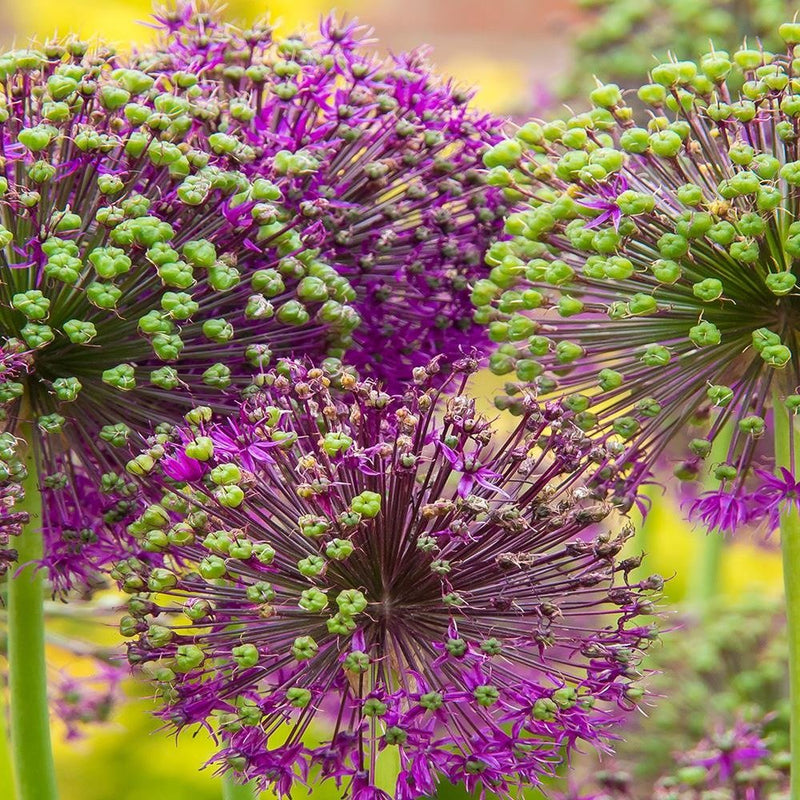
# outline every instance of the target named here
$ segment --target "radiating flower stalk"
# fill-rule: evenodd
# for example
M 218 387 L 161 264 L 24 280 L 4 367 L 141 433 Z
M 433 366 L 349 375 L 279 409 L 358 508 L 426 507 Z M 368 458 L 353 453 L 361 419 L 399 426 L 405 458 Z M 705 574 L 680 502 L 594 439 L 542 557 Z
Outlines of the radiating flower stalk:
M 800 26 L 790 22 L 779 28 L 787 50 L 780 55 L 746 47 L 732 54 L 714 49 L 695 62 L 667 62 L 651 69 L 651 82 L 638 90 L 638 98 L 653 110 L 647 128 L 637 127 L 617 85 L 599 85 L 592 94 L 593 110 L 560 123 L 526 125 L 485 157 L 495 183 L 521 202 L 505 226 L 512 238 L 491 248 L 492 276 L 476 285 L 474 299 L 499 348 L 492 360 L 495 372 L 513 372 L 545 389 L 570 394 L 565 402 L 597 436 L 616 435 L 628 441 L 627 456 L 674 454 L 674 442 L 684 441 L 689 451 L 674 471 L 684 480 L 710 472 L 720 488 L 701 497 L 692 511 L 707 527 L 730 531 L 748 522 L 780 519 L 791 635 L 794 716 L 793 797 L 800 797 L 800 577 L 800 525 L 797 512 L 795 433 L 800 367 L 796 259 L 800 254 L 800 154 L 798 150 L 800 94 L 795 47 L 800 41 Z M 771 453 L 778 469 L 773 476 L 758 470 L 760 438 L 773 434 Z M 724 459 L 709 459 L 714 443 L 728 426 L 733 434 Z M 728 89 L 733 82 L 742 84 L 740 95 Z M 596 409 L 607 412 L 597 425 Z
M 401 769 L 390 796 L 402 800 L 433 795 L 440 779 L 508 797 L 539 783 L 582 741 L 601 747 L 619 713 L 636 706 L 639 653 L 656 635 L 648 621 L 662 580 L 628 581 L 641 559 L 617 559 L 629 533 L 597 532 L 596 524 L 632 504 L 624 473 L 612 466 L 614 455 L 580 431 L 569 412 L 526 393 L 517 426 L 507 435 L 495 432 L 464 390 L 478 363 L 470 357 L 453 363 L 442 383 L 440 360 L 418 369 L 402 395 L 389 395 L 371 380 L 287 360 L 260 378 L 235 416 L 223 417 L 202 406 L 186 414 L 186 424 L 150 442 L 162 451 L 149 477 L 154 496 L 128 531 L 163 558 L 159 565 L 127 558 L 116 568 L 121 587 L 132 596 L 120 629 L 131 640 L 128 658 L 154 679 L 164 706 L 160 716 L 176 728 L 209 725 L 223 745 L 213 761 L 220 770 L 286 796 L 309 777 L 332 780 L 348 798 L 389 797 L 376 783 L 380 752 L 397 751 Z

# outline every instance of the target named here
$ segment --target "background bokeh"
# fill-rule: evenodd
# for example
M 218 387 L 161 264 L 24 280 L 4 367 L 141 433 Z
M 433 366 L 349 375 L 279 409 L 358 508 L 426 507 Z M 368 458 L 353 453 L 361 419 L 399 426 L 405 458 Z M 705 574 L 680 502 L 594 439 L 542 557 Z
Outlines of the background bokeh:
M 605 19 L 605 29 L 596 25 L 602 2 L 553 2 L 549 0 L 377 0 L 258 0 L 229 0 L 226 15 L 244 22 L 269 12 L 284 33 L 317 23 L 319 16 L 334 9 L 374 26 L 382 50 L 400 51 L 426 43 L 433 48 L 432 59 L 440 70 L 477 89 L 478 102 L 490 110 L 516 118 L 533 108 L 542 114 L 556 114 L 576 85 L 590 80 L 593 68 L 630 70 L 632 65 L 591 59 L 591 46 L 608 52 L 614 37 L 646 22 L 629 3 L 628 17 Z M 159 730 L 157 722 L 147 713 L 151 706 L 144 688 L 131 683 L 127 689 L 132 698 L 106 724 L 93 727 L 84 739 L 66 742 L 63 731 L 58 732 L 57 757 L 64 800 L 205 800 L 220 797 L 219 782 L 208 770 L 198 770 L 213 748 L 204 732 L 175 738 Z M 149 0 L 1 0 L 0 5 L 0 42 L 4 46 L 21 45 L 30 38 L 69 31 L 88 37 L 100 35 L 123 49 L 148 40 L 153 33 L 145 24 L 151 9 Z M 692 531 L 682 520 L 678 504 L 654 490 L 652 511 L 646 529 L 636 544 L 648 551 L 648 569 L 670 578 L 666 592 L 669 604 L 680 604 L 703 533 Z M 729 600 L 751 593 L 774 596 L 781 592 L 779 557 L 773 543 L 752 540 L 726 547 L 722 565 L 722 591 Z M 86 667 L 80 657 L 54 648 L 53 660 L 76 674 Z M 10 776 L 0 766 L 0 798 L 12 798 Z M 100 642 L 114 642 L 114 628 L 96 624 L 95 638 Z M 486 375 L 478 384 L 477 391 L 489 398 L 494 380 Z M 767 5 L 782 14 L 784 3 L 779 0 L 757 3 L 763 12 Z M 77 621 L 62 621 L 59 632 L 68 634 Z M 334 793 L 315 790 L 313 796 L 325 800 Z M 691 0 L 682 6 L 696 8 L 708 4 Z M 581 59 L 577 58 L 578 41 L 583 42 Z

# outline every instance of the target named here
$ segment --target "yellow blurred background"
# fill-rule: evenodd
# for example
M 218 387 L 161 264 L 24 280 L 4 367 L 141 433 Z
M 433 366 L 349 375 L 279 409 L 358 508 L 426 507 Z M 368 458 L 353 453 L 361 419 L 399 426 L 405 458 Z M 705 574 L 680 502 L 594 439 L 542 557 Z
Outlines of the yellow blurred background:
M 321 15 L 334 9 L 374 26 L 382 50 L 397 51 L 424 44 L 433 46 L 433 60 L 441 70 L 478 89 L 478 102 L 491 111 L 511 115 L 532 107 L 554 92 L 554 83 L 570 61 L 569 41 L 580 27 L 581 14 L 576 5 L 545 0 L 419 0 L 279 0 L 269 1 L 229 0 L 225 15 L 243 23 L 269 11 L 273 21 L 281 19 L 280 33 L 315 25 Z M 183 734 L 179 739 L 157 730 L 158 724 L 147 712 L 152 706 L 141 687 L 131 685 L 132 700 L 105 725 L 95 727 L 85 739 L 67 743 L 59 730 L 56 754 L 63 800 L 208 800 L 220 798 L 219 782 L 210 769 L 198 770 L 213 749 L 205 734 Z M 85 37 L 101 36 L 122 48 L 150 39 L 153 31 L 144 25 L 151 11 L 149 0 L 1 0 L 0 5 L 0 39 L 5 46 L 24 43 L 32 36 L 42 38 L 54 32 L 75 32 Z M 669 601 L 680 602 L 704 533 L 693 532 L 682 520 L 678 505 L 656 494 L 643 543 L 648 551 L 647 569 L 671 579 L 666 587 Z M 750 591 L 777 595 L 781 586 L 779 557 L 774 546 L 746 542 L 727 547 L 722 562 L 723 591 L 732 598 Z M 0 767 L 0 800 L 13 797 L 10 776 Z M 66 668 L 81 671 L 80 659 L 57 654 Z M 492 380 L 480 381 L 478 391 L 489 397 Z M 336 797 L 335 792 L 314 790 L 314 798 Z M 113 642 L 114 629 L 101 630 L 101 638 Z

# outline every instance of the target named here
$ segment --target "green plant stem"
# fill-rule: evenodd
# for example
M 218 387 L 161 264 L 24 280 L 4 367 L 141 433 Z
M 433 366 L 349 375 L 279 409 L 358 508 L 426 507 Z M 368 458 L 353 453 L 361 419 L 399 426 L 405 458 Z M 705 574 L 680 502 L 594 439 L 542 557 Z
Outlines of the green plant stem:
M 11 749 L 17 800 L 56 800 L 57 792 L 50 736 L 44 637 L 44 573 L 30 562 L 39 561 L 43 552 L 41 525 L 41 495 L 38 484 L 38 474 L 32 449 L 33 433 L 31 424 L 22 424 L 20 434 L 29 443 L 25 461 L 29 473 L 24 483 L 25 497 L 21 509 L 29 513 L 30 521 L 16 539 L 15 544 L 22 567 L 10 576 L 8 587 L 8 642 Z
M 780 532 L 784 580 L 789 653 L 790 724 L 791 776 L 791 800 L 800 800 L 800 516 L 795 503 L 785 503 L 780 516 Z M 794 420 L 786 408 L 781 395 L 777 391 L 773 396 L 775 451 L 776 468 L 785 467 L 792 470 L 792 443 L 794 443 L 794 452 L 800 455 L 800 440 Z
M 701 616 L 705 615 L 718 593 L 720 571 L 724 542 L 723 536 L 718 530 L 709 530 L 700 540 L 695 563 L 692 569 L 687 593 L 691 609 L 695 611 Z
M 259 796 L 253 783 L 244 784 L 238 783 L 234 780 L 232 773 L 228 772 L 223 777 L 223 800 L 254 800 Z
M 13 797 L 14 790 L 13 785 L 13 771 L 11 762 L 9 732 L 7 722 L 4 714 L 3 718 L 0 722 L 0 797 Z
M 719 588 L 722 558 L 725 547 L 724 534 L 714 528 L 701 537 L 696 562 L 689 577 L 689 584 L 687 588 L 687 596 L 691 609 L 703 617 L 708 613 L 710 606 L 718 595 Z M 709 466 L 726 462 L 733 433 L 731 423 L 726 423 L 715 438 L 708 459 Z M 712 475 L 708 475 L 703 484 L 703 491 L 712 491 L 719 488 L 720 482 Z

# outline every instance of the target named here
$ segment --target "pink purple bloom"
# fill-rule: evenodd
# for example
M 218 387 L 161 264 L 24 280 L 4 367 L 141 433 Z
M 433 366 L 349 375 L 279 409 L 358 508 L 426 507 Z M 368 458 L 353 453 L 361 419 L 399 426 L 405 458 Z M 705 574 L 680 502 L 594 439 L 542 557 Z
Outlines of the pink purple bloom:
M 123 665 L 98 662 L 96 672 L 87 676 L 76 676 L 65 671 L 61 672 L 53 683 L 51 705 L 54 715 L 65 725 L 67 741 L 77 740 L 86 735 L 86 727 L 107 722 L 114 708 L 123 699 L 122 682 L 129 672 Z
M 714 490 L 703 493 L 689 505 L 689 517 L 693 520 L 700 522 L 711 532 L 730 533 L 744 525 L 753 515 L 751 504 L 749 497 L 736 495 L 723 490 Z
M 526 393 L 514 430 L 501 435 L 480 412 L 464 389 L 478 362 L 469 357 L 448 366 L 437 361 L 419 369 L 402 394 L 389 394 L 372 380 L 286 360 L 259 380 L 235 416 L 223 422 L 202 406 L 187 414 L 187 426 L 154 437 L 147 455 L 164 448 L 149 476 L 154 495 L 128 529 L 145 551 L 162 553 L 159 565 L 126 558 L 114 572 L 131 599 L 121 630 L 130 637 L 129 658 L 155 680 L 164 707 L 159 714 L 178 729 L 202 724 L 222 742 L 214 763 L 285 797 L 312 774 L 336 783 L 348 798 L 387 797 L 375 785 L 381 750 L 396 750 L 401 767 L 391 796 L 405 800 L 434 794 L 442 778 L 508 797 L 541 781 L 574 747 L 601 746 L 614 721 L 640 697 L 638 655 L 656 634 L 640 617 L 652 614 L 661 578 L 632 582 L 628 574 L 641 560 L 617 558 L 629 531 L 613 535 L 594 526 L 633 503 L 611 454 L 575 427 L 571 413 Z M 161 472 L 158 463 L 182 451 L 206 465 L 203 476 L 176 483 Z M 215 443 L 221 429 L 227 437 L 221 450 Z
M 689 752 L 678 755 L 676 768 L 673 774 L 661 779 L 654 788 L 653 800 L 680 800 L 709 795 L 716 791 L 728 793 L 732 790 L 744 800 L 764 800 L 782 795 L 788 788 L 785 758 L 775 753 L 759 724 L 739 722 L 733 728 L 710 735 Z
M 742 800 L 767 800 L 771 798 L 786 797 L 789 785 L 786 755 L 775 751 L 771 738 L 764 731 L 765 724 L 737 722 L 732 728 L 709 735 L 690 750 L 676 754 L 672 770 L 647 787 L 638 785 L 629 773 L 611 758 L 585 785 L 571 785 L 567 790 L 554 793 L 558 800 L 627 800 L 634 797 L 638 800 L 695 800 L 699 798 L 735 798 Z
M 472 108 L 471 93 L 435 75 L 422 50 L 387 58 L 378 57 L 368 29 L 331 17 L 323 18 L 317 36 L 297 35 L 277 39 L 268 23 L 258 23 L 244 31 L 223 22 L 218 15 L 185 2 L 156 16 L 164 34 L 155 51 L 141 53 L 138 58 L 153 68 L 197 76 L 199 86 L 221 99 L 227 130 L 243 137 L 257 155 L 244 169 L 249 176 L 266 176 L 282 189 L 283 201 L 324 259 L 347 277 L 356 294 L 353 304 L 362 322 L 353 335 L 347 361 L 396 388 L 409 378 L 412 369 L 440 353 L 451 357 L 476 346 L 487 349 L 486 331 L 472 321 L 471 283 L 488 272 L 483 261 L 486 248 L 502 230 L 502 196 L 486 185 L 481 163 L 482 152 L 499 140 L 500 121 Z M 218 117 L 209 117 L 209 126 L 219 126 Z
M 756 516 L 768 518 L 771 529 L 776 529 L 779 525 L 781 513 L 790 509 L 792 505 L 800 509 L 800 483 L 787 468 L 781 467 L 777 476 L 764 470 L 756 470 L 756 474 L 760 480 L 760 484 L 750 497 L 750 501 L 754 507 Z
M 59 588 L 84 578 L 113 552 L 118 541 L 107 531 L 107 515 L 122 517 L 130 482 L 122 476 L 128 439 L 162 420 L 175 420 L 195 402 L 229 405 L 244 384 L 275 355 L 294 353 L 319 357 L 342 350 L 359 318 L 349 303 L 355 296 L 346 278 L 320 252 L 312 226 L 299 223 L 296 195 L 287 206 L 282 188 L 255 169 L 261 155 L 244 128 L 226 125 L 224 119 L 258 109 L 192 76 L 125 62 L 109 50 L 72 39 L 0 55 L 5 102 L 0 111 L 0 242 L 3 254 L 0 270 L 0 402 L 4 407 L 2 430 L 11 437 L 0 465 L 0 483 L 19 481 L 22 471 L 10 444 L 33 446 L 40 488 L 44 493 L 45 562 Z M 84 496 L 86 482 L 100 488 Z

